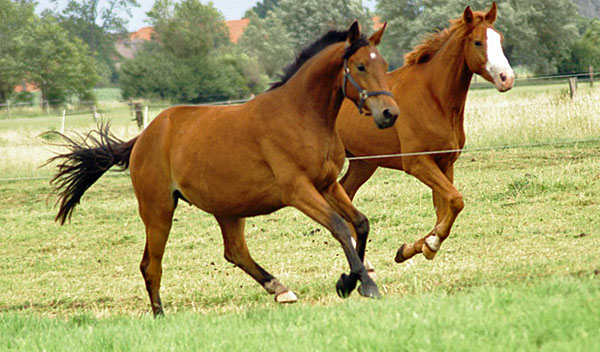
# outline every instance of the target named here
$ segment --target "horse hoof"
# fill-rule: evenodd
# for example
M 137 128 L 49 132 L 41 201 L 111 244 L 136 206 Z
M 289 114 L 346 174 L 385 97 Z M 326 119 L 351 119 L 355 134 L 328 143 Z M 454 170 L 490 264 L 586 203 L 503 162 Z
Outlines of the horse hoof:
M 374 284 L 366 285 L 368 284 L 363 284 L 359 286 L 358 291 L 360 295 L 364 297 L 377 299 L 381 299 L 381 295 L 376 285 Z
M 432 250 L 428 244 L 426 243 L 428 242 L 424 242 L 422 248 L 422 252 L 426 259 L 429 260 L 433 260 L 437 252 L 437 251 Z
M 352 278 L 351 276 L 344 274 L 342 274 L 336 284 L 336 291 L 337 293 L 340 298 L 346 298 L 350 296 L 351 292 L 355 289 L 357 280 Z
M 405 242 L 398 250 L 394 259 L 396 263 L 401 263 L 408 259 L 403 256 L 403 251 L 406 245 Z
M 291 291 L 289 290 L 284 292 L 280 293 L 275 296 L 275 301 L 278 303 L 294 303 L 298 300 L 297 296 Z

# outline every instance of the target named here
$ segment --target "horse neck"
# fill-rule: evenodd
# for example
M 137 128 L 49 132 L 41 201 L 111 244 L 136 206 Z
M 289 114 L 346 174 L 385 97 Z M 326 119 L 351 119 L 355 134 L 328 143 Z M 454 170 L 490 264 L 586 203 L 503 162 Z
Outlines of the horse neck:
M 456 111 L 463 111 L 469 87 L 472 79 L 473 73 L 467 66 L 464 52 L 464 41 L 459 38 L 457 34 L 453 34 L 434 57 L 429 62 L 425 63 L 426 69 L 429 73 L 428 77 L 431 81 L 429 86 L 435 96 L 442 106 L 447 112 Z
M 343 65 L 343 57 L 344 43 L 340 43 L 331 45 L 309 60 L 284 87 L 294 92 L 293 94 L 302 98 L 295 100 L 297 108 L 304 112 L 298 117 L 303 119 L 310 118 L 314 119 L 320 124 L 322 124 L 333 131 L 336 119 L 344 98 L 341 88 L 341 77 Z

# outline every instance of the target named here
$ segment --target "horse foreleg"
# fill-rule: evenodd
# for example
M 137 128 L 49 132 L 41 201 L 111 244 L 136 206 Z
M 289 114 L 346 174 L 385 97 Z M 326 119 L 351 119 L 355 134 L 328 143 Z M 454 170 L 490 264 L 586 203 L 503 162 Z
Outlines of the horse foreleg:
M 357 280 L 362 283 L 359 293 L 366 297 L 380 298 L 380 294 L 376 284 L 369 276 L 360 256 L 352 243 L 351 231 L 341 215 L 328 202 L 325 197 L 334 201 L 338 210 L 348 216 L 348 220 L 354 223 L 359 237 L 368 235 L 368 223 L 363 215 L 353 208 L 349 199 L 339 184 L 330 187 L 321 194 L 316 189 L 310 182 L 296 185 L 291 191 L 287 204 L 295 207 L 328 229 L 340 243 L 350 266 L 350 275 L 342 274 L 336 286 L 339 297 L 348 297 L 356 286 Z M 339 200 L 340 194 L 343 199 Z
M 340 183 L 350 200 L 352 200 L 358 190 L 374 173 L 378 167 L 375 165 L 359 160 L 350 161 L 348 169 L 346 173 L 340 181 Z M 354 244 L 370 275 L 373 276 L 375 270 L 372 264 L 364 258 L 364 252 L 366 248 L 366 236 L 362 242 L 358 235 L 353 231 Z
M 269 294 L 275 294 L 275 301 L 279 303 L 291 303 L 297 301 L 296 295 L 285 286 L 280 283 L 277 279 L 257 264 L 252 258 L 249 252 L 245 238 L 244 230 L 245 228 L 245 219 L 232 217 L 216 217 L 221 229 L 224 242 L 224 256 L 226 260 L 238 266 L 260 284 Z
M 426 258 L 430 260 L 434 258 L 442 243 L 449 235 L 454 222 L 456 218 L 464 206 L 462 195 L 456 189 L 453 185 L 453 165 L 449 165 L 444 173 L 433 160 L 427 157 L 421 157 L 419 161 L 410 163 L 409 173 L 417 178 L 427 185 L 432 189 L 433 202 L 436 209 L 437 221 L 433 229 L 429 234 L 409 245 L 405 243 L 398 250 L 394 261 L 400 263 L 411 258 L 418 253 L 422 253 Z

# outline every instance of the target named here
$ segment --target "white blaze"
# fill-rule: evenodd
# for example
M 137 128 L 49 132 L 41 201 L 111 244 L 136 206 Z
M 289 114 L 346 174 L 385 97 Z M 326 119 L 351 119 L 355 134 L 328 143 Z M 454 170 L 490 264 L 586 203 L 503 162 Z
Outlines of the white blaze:
M 486 69 L 491 76 L 496 80 L 499 74 L 503 72 L 509 77 L 515 76 L 514 75 L 513 71 L 508 61 L 503 52 L 501 44 L 501 38 L 500 34 L 493 29 L 488 27 L 487 32 L 487 58 Z

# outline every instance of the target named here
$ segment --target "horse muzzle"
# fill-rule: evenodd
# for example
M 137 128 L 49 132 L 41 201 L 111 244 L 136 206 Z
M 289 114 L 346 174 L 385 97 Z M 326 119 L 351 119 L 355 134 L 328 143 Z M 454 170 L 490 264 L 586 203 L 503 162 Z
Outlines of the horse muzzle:
M 379 129 L 383 129 L 388 128 L 393 126 L 396 120 L 400 113 L 398 107 L 393 99 L 375 99 L 371 98 L 366 104 L 373 117 L 375 123 Z
M 509 90 L 513 87 L 515 79 L 513 70 L 505 70 L 507 71 L 502 71 L 495 75 L 493 79 L 495 85 L 498 91 L 503 92 L 505 92 Z

